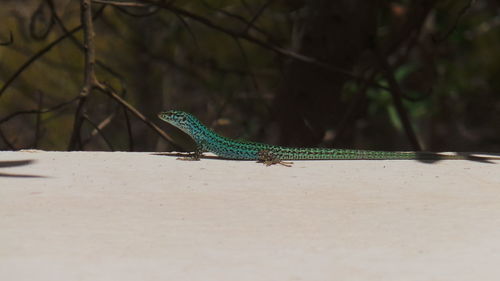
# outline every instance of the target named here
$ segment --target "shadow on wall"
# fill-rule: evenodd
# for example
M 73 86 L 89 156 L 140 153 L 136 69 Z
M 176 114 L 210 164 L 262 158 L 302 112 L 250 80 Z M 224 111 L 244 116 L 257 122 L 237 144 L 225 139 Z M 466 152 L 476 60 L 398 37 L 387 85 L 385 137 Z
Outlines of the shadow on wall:
M 0 168 L 6 168 L 29 165 L 35 162 L 32 160 L 15 160 L 11 161 L 0 161 Z M 1 173 L 0 171 L 0 177 L 4 177 L 25 178 L 40 178 L 44 176 L 31 175 L 23 174 L 17 174 Z

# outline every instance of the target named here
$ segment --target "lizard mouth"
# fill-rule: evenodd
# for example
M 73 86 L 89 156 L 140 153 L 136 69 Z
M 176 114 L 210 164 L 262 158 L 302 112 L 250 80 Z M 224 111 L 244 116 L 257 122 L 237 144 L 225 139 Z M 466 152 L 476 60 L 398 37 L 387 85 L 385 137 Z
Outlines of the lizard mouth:
M 186 124 L 187 122 L 187 118 L 186 113 L 179 111 L 172 110 L 168 111 L 164 111 L 159 113 L 158 116 L 161 120 L 165 121 L 179 128 L 184 129 L 185 129 Z
M 163 111 L 165 112 L 160 112 L 158 115 L 159 118 L 165 121 L 175 121 L 176 119 L 174 113 L 170 111 Z
M 165 118 L 171 115 L 171 112 L 169 111 L 165 111 L 158 113 L 158 117 L 163 118 Z

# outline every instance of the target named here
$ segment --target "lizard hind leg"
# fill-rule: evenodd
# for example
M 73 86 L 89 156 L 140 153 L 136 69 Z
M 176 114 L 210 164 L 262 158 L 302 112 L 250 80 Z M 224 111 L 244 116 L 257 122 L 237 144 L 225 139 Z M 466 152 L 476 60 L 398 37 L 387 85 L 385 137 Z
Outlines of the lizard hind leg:
M 271 152 L 272 151 L 266 150 L 260 150 L 258 154 L 258 162 L 265 164 L 266 166 L 270 166 L 275 164 L 279 164 L 287 167 L 291 167 L 293 163 L 294 162 L 283 161 L 276 155 Z

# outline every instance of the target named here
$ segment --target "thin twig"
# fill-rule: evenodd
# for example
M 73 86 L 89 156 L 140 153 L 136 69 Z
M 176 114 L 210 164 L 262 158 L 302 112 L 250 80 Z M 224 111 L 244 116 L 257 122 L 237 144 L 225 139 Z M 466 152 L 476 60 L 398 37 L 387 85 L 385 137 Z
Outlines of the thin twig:
M 111 5 L 116 7 L 121 12 L 133 17 L 145 17 L 150 16 L 154 14 L 160 10 L 156 9 L 144 14 L 134 14 L 124 8 L 130 7 L 137 8 L 148 8 L 153 6 L 154 5 L 147 4 L 143 4 L 135 2 L 128 2 L 114 1 L 92 0 L 93 3 L 96 3 L 106 5 Z
M 46 0 L 52 12 L 53 17 L 55 21 L 59 26 L 62 29 L 63 33 L 70 33 L 59 16 L 58 17 L 57 11 L 53 2 L 53 0 Z M 124 85 L 123 79 L 124 79 L 122 75 L 115 71 L 113 69 L 96 58 L 96 65 L 97 65 L 101 68 L 109 73 L 115 77 L 119 80 L 122 86 Z M 70 37 L 71 42 L 73 42 L 77 47 L 83 51 L 84 51 L 84 47 L 82 43 L 73 35 L 75 34 L 71 34 Z M 94 15 L 94 20 L 97 19 L 96 15 L 95 17 Z M 97 16 L 97 14 L 101 12 L 99 10 L 96 14 Z
M 172 143 L 174 143 L 173 139 L 165 133 L 157 126 L 136 109 L 119 96 L 112 88 L 105 84 L 100 83 L 97 79 L 94 68 L 95 60 L 95 51 L 91 10 L 91 0 L 81 0 L 81 6 L 82 24 L 84 31 L 85 61 L 85 82 L 80 95 L 80 101 L 79 106 L 75 115 L 75 121 L 73 135 L 70 142 L 69 148 L 75 148 L 78 141 L 80 141 L 79 133 L 81 125 L 81 116 L 85 99 L 90 91 L 94 88 L 99 90 L 112 98 L 133 114 L 156 132 L 163 138 Z M 109 1 L 94 1 L 93 2 L 104 4 L 109 4 Z
M 52 28 L 54 24 L 53 10 L 51 8 L 51 14 L 49 22 L 45 30 L 40 33 L 42 34 L 37 34 L 36 29 L 37 22 L 37 18 L 39 18 L 43 17 L 44 9 L 44 2 L 42 1 L 32 15 L 30 20 L 29 27 L 30 34 L 34 39 L 38 40 L 42 40 L 46 39 Z
M 132 13 L 131 11 L 127 10 L 127 8 L 119 6 L 115 6 L 119 11 L 129 16 L 137 18 L 147 17 L 155 14 L 160 10 L 157 6 L 156 9 L 154 9 L 148 12 L 141 14 Z M 146 8 L 148 8 L 147 6 Z
M 255 76 L 250 65 L 248 57 L 241 43 L 238 38 L 234 38 L 234 39 L 243 58 L 245 63 L 245 65 L 253 83 L 255 88 L 256 93 L 260 93 L 256 77 Z
M 308 63 L 312 64 L 330 71 L 335 72 L 356 80 L 366 80 L 362 77 L 360 77 L 346 70 L 321 61 L 315 58 L 310 57 L 282 48 L 278 46 L 266 43 L 248 34 L 241 34 L 241 33 L 216 24 L 209 19 L 172 5 L 150 0 L 141 0 L 148 3 L 153 4 L 170 11 L 190 18 L 203 24 L 226 34 L 232 37 L 241 38 L 282 55 Z M 387 89 L 383 85 L 377 85 L 381 88 Z
M 184 19 L 181 15 L 176 14 L 176 16 L 181 22 L 185 27 L 188 32 L 193 39 L 193 41 L 197 49 L 200 49 L 200 47 L 197 40 L 195 33 L 192 30 L 189 25 Z
M 0 97 L 10 85 L 25 70 L 34 62 L 45 54 L 62 41 L 82 29 L 82 24 L 70 30 L 69 33 L 64 34 L 37 52 L 20 67 L 10 78 L 6 80 L 5 84 L 0 89 Z M 95 18 L 97 18 L 101 14 L 104 8 L 104 7 L 96 11 Z
M 0 127 L 0 137 L 7 146 L 12 150 L 16 150 L 16 149 L 13 144 L 9 141 L 1 129 Z
M 249 21 L 245 18 L 241 16 L 227 11 L 223 9 L 217 8 L 216 8 L 212 6 L 204 0 L 202 0 L 203 5 L 210 9 L 222 14 L 226 16 L 227 17 L 235 19 L 241 22 L 247 26 L 248 28 L 246 31 L 247 33 L 250 28 L 264 36 L 265 38 L 271 42 L 273 42 L 274 41 L 271 35 L 266 31 L 260 28 Z
M 124 115 L 125 117 L 127 130 L 129 142 L 129 151 L 134 151 L 134 143 L 132 131 L 130 119 L 127 109 L 125 106 L 122 106 Z
M 155 124 L 147 118 L 139 111 L 127 102 L 122 98 L 111 88 L 104 84 L 99 83 L 96 88 L 109 96 L 120 104 L 131 113 L 151 128 L 157 133 L 164 139 L 171 143 L 175 143 L 173 139 Z
M 86 114 L 82 114 L 82 118 L 92 126 L 96 132 L 100 135 L 111 151 L 115 151 L 115 150 L 112 144 L 104 134 L 102 130 L 105 126 L 102 125 L 105 124 L 109 123 L 109 117 L 107 118 L 102 122 L 98 125 L 93 122 Z M 82 142 L 82 150 L 89 143 L 93 136 L 92 134 L 91 136 Z
M 90 134 L 88 141 L 92 138 L 99 134 L 100 132 L 101 131 L 109 125 L 116 115 L 116 112 L 114 112 L 107 117 L 103 119 L 100 123 L 95 126 L 98 127 L 94 129 Z M 87 115 L 84 116 L 87 116 L 86 119 L 88 119 L 88 117 Z
M 456 29 L 459 23 L 461 18 L 469 11 L 473 4 L 475 4 L 476 0 L 469 0 L 469 1 L 460 11 L 455 19 L 454 23 L 442 37 L 438 39 L 434 39 L 435 43 L 439 43 L 447 39 Z
M 247 33 L 249 29 L 253 26 L 254 26 L 254 22 L 260 17 L 267 7 L 271 4 L 273 0 L 269 0 L 265 3 L 264 3 L 257 12 L 248 23 L 242 33 Z
M 173 4 L 149 0 L 140 0 L 142 1 L 162 8 L 170 11 L 176 14 L 190 18 L 211 28 L 227 34 L 232 37 L 244 39 L 250 42 L 272 51 L 280 55 L 291 58 L 320 67 L 329 71 L 337 73 L 357 81 L 365 81 L 366 79 L 355 74 L 347 70 L 330 64 L 312 57 L 306 56 L 287 49 L 285 49 L 276 45 L 267 43 L 248 34 L 235 31 L 225 27 L 216 24 L 207 18 L 172 5 Z M 136 7 L 143 7 L 145 4 L 134 2 L 120 2 L 104 0 L 94 0 L 94 2 L 99 3 L 114 5 Z M 388 88 L 373 81 L 368 81 L 370 86 L 385 90 L 389 90 Z
M 38 143 L 40 138 L 41 118 L 41 113 L 43 106 L 43 92 L 39 90 L 38 92 L 37 90 L 38 96 L 38 111 L 39 111 L 36 115 L 35 135 L 34 139 L 34 143 L 32 147 L 36 149 L 38 147 Z
M 83 112 L 87 97 L 92 90 L 98 83 L 95 73 L 95 53 L 94 32 L 92 16 L 92 9 L 91 0 L 81 0 L 80 10 L 81 8 L 81 23 L 83 28 L 84 36 L 84 81 L 82 88 L 79 95 L 80 97 L 78 105 L 75 113 L 73 129 L 68 147 L 68 150 L 82 149 L 81 137 L 80 135 L 83 122 Z
M 93 3 L 96 3 L 110 5 L 124 7 L 140 7 L 142 8 L 151 6 L 151 4 L 146 4 L 134 2 L 124 2 L 120 1 L 102 0 L 92 0 Z
M 59 109 L 74 102 L 75 101 L 81 97 L 76 97 L 70 100 L 63 102 L 52 107 L 44 110 L 38 110 L 40 109 L 34 110 L 30 110 L 18 111 L 6 116 L 1 119 L 0 120 L 0 125 L 19 115 L 26 114 L 42 114 L 47 113 L 58 110 Z
M 403 92 L 395 77 L 394 72 L 388 62 L 386 57 L 382 56 L 381 52 L 377 50 L 376 53 L 379 63 L 385 75 L 389 85 L 390 91 L 389 91 L 393 99 L 395 107 L 397 111 L 402 124 L 406 134 L 412 146 L 414 151 L 421 151 L 422 148 L 413 129 L 406 110 L 404 107 L 402 99 L 403 95 Z
M 81 29 L 81 25 L 69 31 L 71 32 L 63 35 L 37 52 L 29 59 L 10 77 L 0 89 L 0 98 L 4 92 L 17 77 L 34 62 L 39 58 L 41 57 L 59 43 L 65 39 L 71 34 L 75 33 Z

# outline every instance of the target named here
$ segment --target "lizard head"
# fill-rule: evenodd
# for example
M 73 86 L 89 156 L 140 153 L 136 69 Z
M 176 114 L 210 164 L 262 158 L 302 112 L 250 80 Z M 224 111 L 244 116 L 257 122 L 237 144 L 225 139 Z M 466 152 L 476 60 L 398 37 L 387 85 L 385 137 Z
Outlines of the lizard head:
M 174 110 L 169 110 L 171 111 L 166 111 L 158 113 L 158 117 L 162 120 L 178 128 L 189 135 L 193 136 L 193 132 L 198 126 L 202 126 L 198 119 L 192 115 L 188 113 L 182 111 Z

